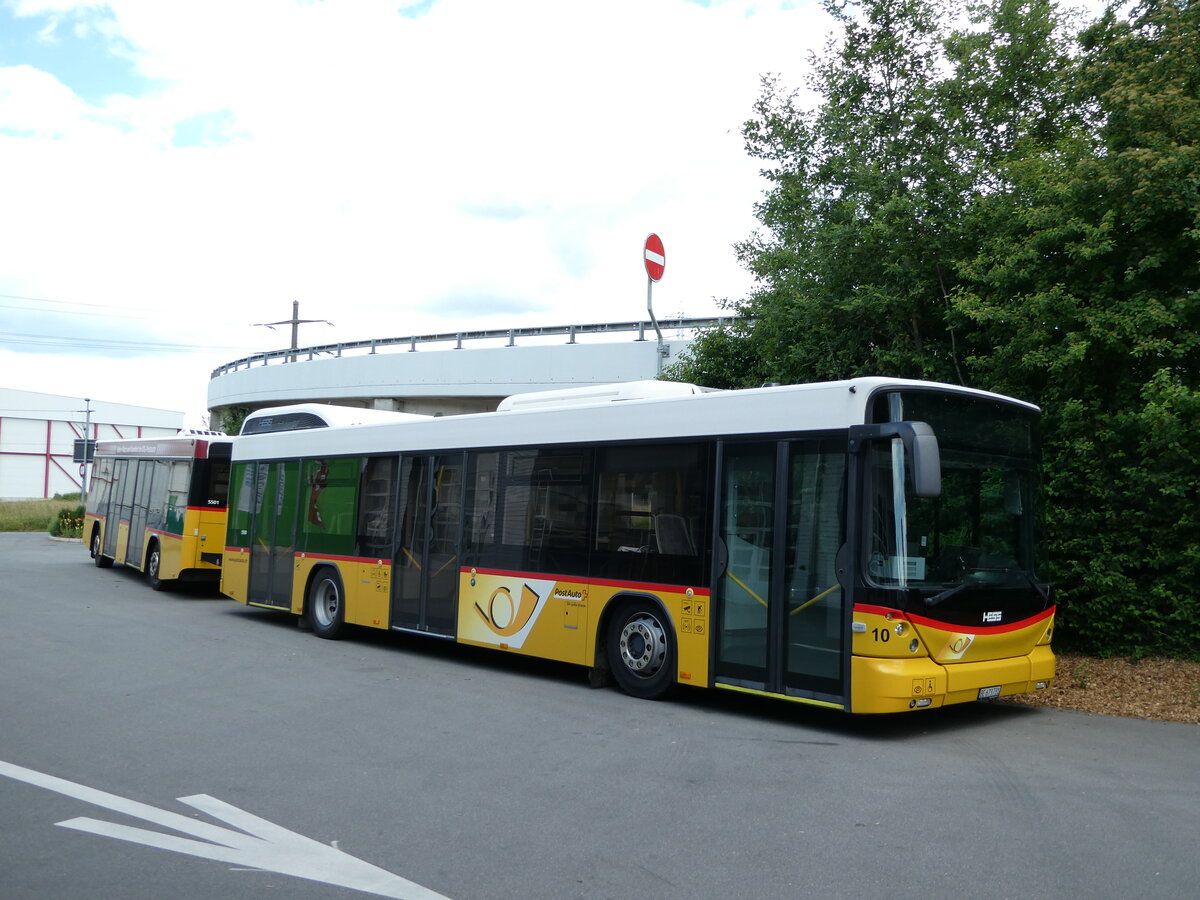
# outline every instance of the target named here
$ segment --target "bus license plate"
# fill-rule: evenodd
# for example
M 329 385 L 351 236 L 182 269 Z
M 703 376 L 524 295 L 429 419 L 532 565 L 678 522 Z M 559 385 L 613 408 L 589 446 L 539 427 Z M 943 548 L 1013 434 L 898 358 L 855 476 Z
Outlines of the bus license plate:
M 981 688 L 978 695 L 978 700 L 987 700 L 999 698 L 1001 691 L 1001 686 L 998 685 Z

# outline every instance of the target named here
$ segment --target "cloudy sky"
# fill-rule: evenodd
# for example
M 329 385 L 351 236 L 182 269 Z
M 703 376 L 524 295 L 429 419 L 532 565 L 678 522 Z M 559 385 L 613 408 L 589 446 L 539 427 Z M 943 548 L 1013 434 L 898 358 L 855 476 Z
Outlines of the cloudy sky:
M 646 314 L 642 242 L 652 230 L 665 240 L 668 272 L 653 294 L 657 314 L 716 315 L 718 298 L 743 296 L 751 285 L 731 246 L 754 230 L 753 205 L 765 188 L 739 134 L 767 72 L 800 87 L 811 50 L 823 44 L 832 23 L 814 2 L 779 0 L 71 0 L 0 0 L 0 385 L 185 411 L 197 426 L 212 368 L 251 353 L 286 346 L 290 330 L 254 326 L 287 318 L 296 299 L 302 316 L 335 323 L 301 326 L 300 345 L 471 329 L 633 320 Z

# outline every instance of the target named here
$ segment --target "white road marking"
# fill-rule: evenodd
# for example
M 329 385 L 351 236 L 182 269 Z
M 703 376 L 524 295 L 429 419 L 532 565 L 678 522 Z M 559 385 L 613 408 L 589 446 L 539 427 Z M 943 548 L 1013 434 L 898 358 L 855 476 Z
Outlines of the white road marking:
M 341 851 L 284 828 L 203 793 L 178 800 L 242 831 L 228 829 L 9 763 L 0 760 L 0 775 L 193 836 L 201 841 L 85 817 L 55 823 L 63 827 L 174 852 L 223 862 L 253 870 L 264 870 L 348 888 L 398 900 L 448 900 L 444 896 Z

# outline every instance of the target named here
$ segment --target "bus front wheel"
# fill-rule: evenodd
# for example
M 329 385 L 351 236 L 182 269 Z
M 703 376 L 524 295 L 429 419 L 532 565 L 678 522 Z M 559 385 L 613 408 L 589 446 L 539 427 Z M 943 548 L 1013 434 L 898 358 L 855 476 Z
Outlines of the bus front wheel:
M 673 684 L 673 673 L 676 665 L 673 635 L 669 619 L 661 608 L 644 601 L 625 603 L 610 620 L 607 636 L 607 651 L 610 668 L 619 687 L 626 693 L 642 699 L 659 699 L 666 696 Z
M 315 576 L 308 593 L 307 610 L 308 619 L 313 631 L 317 636 L 328 639 L 338 638 L 344 624 L 344 596 L 341 583 L 336 571 L 327 568 L 322 570 Z
M 95 566 L 99 568 L 108 568 L 112 566 L 113 562 L 112 558 L 104 556 L 102 552 L 102 545 L 101 534 L 98 528 L 92 532 L 90 547 L 91 555 Z

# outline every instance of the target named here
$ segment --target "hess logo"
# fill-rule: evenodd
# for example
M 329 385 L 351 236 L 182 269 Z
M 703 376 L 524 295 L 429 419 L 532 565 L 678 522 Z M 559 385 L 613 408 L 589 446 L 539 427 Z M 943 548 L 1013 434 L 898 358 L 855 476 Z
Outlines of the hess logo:
M 984 624 L 997 624 L 1002 622 L 1002 611 L 988 611 L 983 613 L 982 620 Z

